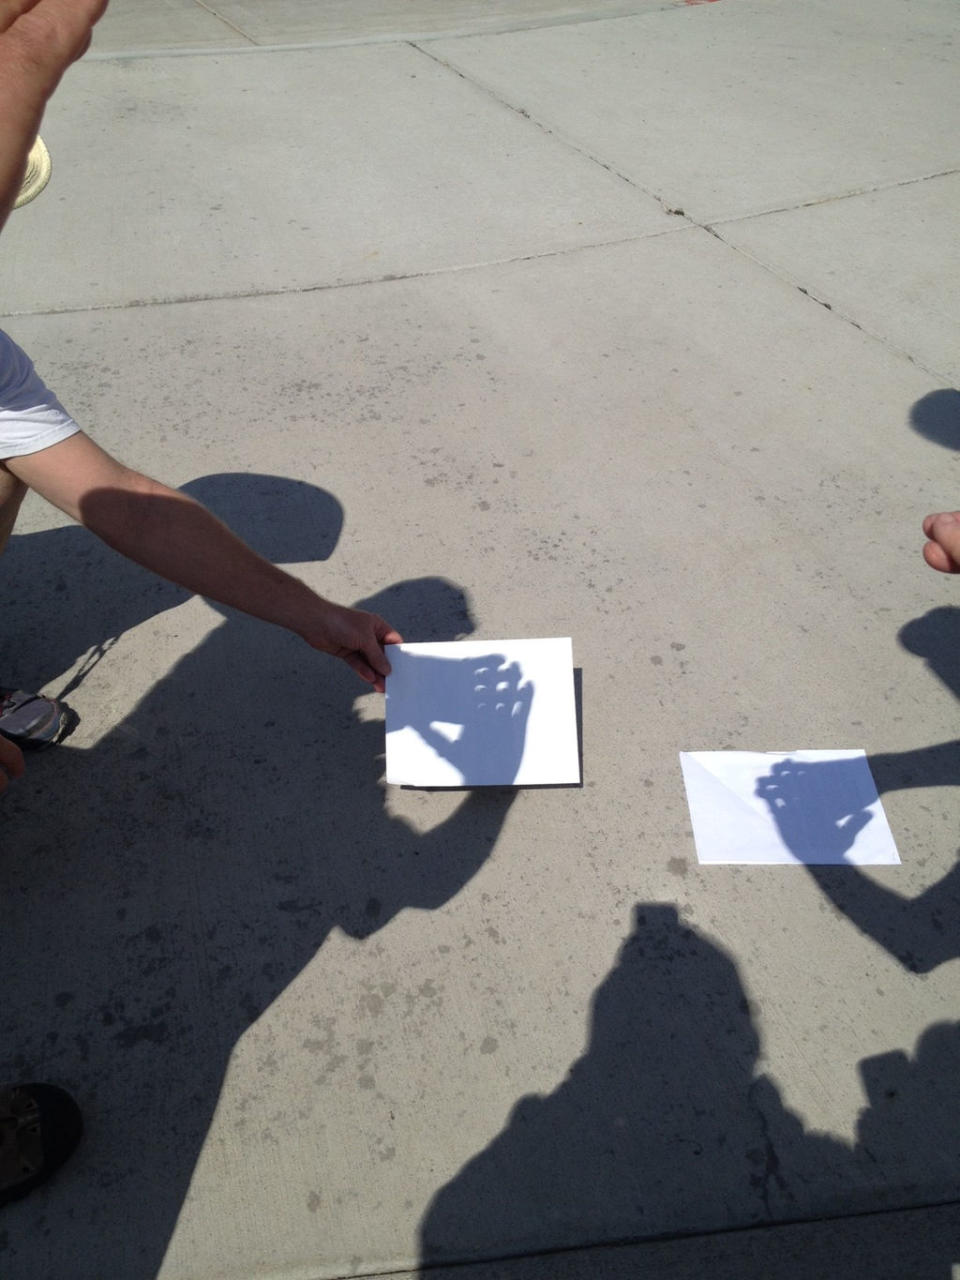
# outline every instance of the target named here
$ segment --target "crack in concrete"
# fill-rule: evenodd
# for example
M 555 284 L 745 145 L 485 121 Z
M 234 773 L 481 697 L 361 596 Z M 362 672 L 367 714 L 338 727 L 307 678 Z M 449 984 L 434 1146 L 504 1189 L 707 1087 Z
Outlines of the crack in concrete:
M 495 1254 L 483 1258 L 432 1264 L 424 1268 L 422 1264 L 364 1274 L 364 1280 L 392 1280 L 401 1276 L 425 1277 L 435 1270 L 444 1275 L 462 1270 L 465 1277 L 497 1265 L 531 1260 L 556 1258 L 632 1249 L 641 1250 L 646 1246 L 694 1243 L 699 1241 L 726 1240 L 759 1235 L 768 1235 L 786 1229 L 824 1224 L 882 1220 L 891 1217 L 925 1213 L 932 1210 L 960 1207 L 960 1199 L 952 1198 L 926 1204 L 781 1219 L 764 1223 L 738 1225 L 712 1231 L 672 1232 L 648 1236 L 632 1236 L 552 1249 L 548 1248 L 517 1253 Z M 360 1280 L 357 1271 L 349 1271 L 337 1276 L 334 1280 Z
M 658 204 L 665 213 L 683 220 L 687 228 L 697 228 L 710 234 L 727 248 L 750 261 L 775 278 L 789 284 L 840 319 L 932 376 L 950 385 L 952 381 L 948 375 L 927 365 L 921 360 L 889 339 L 869 329 L 825 299 L 820 297 L 794 279 L 725 239 L 716 228 L 796 209 L 806 208 L 930 181 L 960 173 L 960 169 L 953 168 L 922 176 L 841 193 L 836 193 L 761 212 L 724 219 L 698 220 L 682 208 L 670 204 L 664 196 L 643 186 L 614 166 L 555 130 L 523 108 L 505 99 L 491 87 L 469 75 L 447 61 L 411 42 L 412 47 L 486 94 L 500 105 L 520 116 L 579 156 L 594 163 Z
M 559 132 L 524 108 L 504 98 L 491 86 L 473 77 L 439 56 L 421 47 L 419 43 L 409 42 L 411 47 L 482 92 L 499 105 L 524 119 L 541 131 L 544 135 L 558 142 L 569 150 L 603 169 L 630 187 L 658 204 L 664 213 L 684 218 L 692 225 L 700 225 L 692 219 L 687 219 L 682 209 L 669 206 L 664 198 L 645 187 L 615 167 L 613 163 L 606 161 Z
M 137 299 L 120 302 L 46 308 L 34 310 L 11 310 L 0 313 L 1 319 L 95 313 L 154 307 L 174 306 L 187 304 L 302 295 L 336 290 L 357 288 L 457 274 L 526 262 L 531 262 L 624 245 L 675 234 L 694 228 L 678 225 L 677 227 L 561 248 L 489 259 L 479 262 L 433 268 L 301 286 L 240 290 L 230 292 L 186 294 L 168 297 Z
M 853 199 L 863 196 L 921 184 L 942 178 L 960 175 L 960 167 L 945 170 L 910 178 L 872 185 L 843 192 L 835 193 L 751 213 L 713 219 L 703 225 L 708 228 L 750 221 L 783 213 L 835 203 Z
M 344 36 L 302 41 L 259 43 L 239 26 L 223 16 L 214 6 L 195 0 L 198 5 L 249 42 L 249 46 L 154 47 L 113 51 L 94 49 L 84 57 L 88 61 L 131 60 L 166 57 L 221 57 L 233 54 L 268 53 L 318 50 L 366 45 L 404 44 L 485 37 L 560 27 L 614 21 L 672 10 L 681 11 L 693 3 L 706 3 L 712 0 L 650 0 L 646 3 L 625 5 L 599 13 L 584 11 L 574 13 L 509 20 L 480 29 L 464 26 L 436 32 L 396 31 L 372 35 Z
M 823 205 L 928 182 L 960 173 L 960 168 L 952 168 L 920 176 L 826 195 L 753 213 L 701 221 L 566 136 L 523 107 L 507 99 L 490 86 L 421 45 L 439 40 L 481 36 L 589 22 L 613 21 L 625 17 L 685 7 L 692 0 L 665 0 L 647 8 L 627 7 L 622 11 L 579 17 L 573 16 L 480 32 L 427 34 L 411 38 L 393 36 L 286 45 L 255 45 L 244 48 L 164 51 L 163 56 L 210 56 L 224 53 L 275 52 L 374 43 L 403 44 L 464 81 L 568 150 L 595 165 L 655 203 L 666 214 L 679 219 L 678 227 L 557 249 L 491 259 L 479 262 L 289 288 L 240 290 L 227 293 L 202 293 L 97 305 L 8 312 L 5 316 L 57 315 L 304 294 L 417 279 L 564 256 L 585 251 L 633 243 L 695 228 L 703 231 L 774 278 L 786 283 L 839 319 L 948 386 L 952 381 L 949 375 L 934 368 L 884 336 L 868 328 L 788 274 L 727 240 L 718 228 L 786 212 Z M 199 6 L 237 31 L 244 39 L 253 39 L 201 0 L 195 0 Z M 104 60 L 155 55 L 146 53 L 112 54 L 90 55 Z
M 208 13 L 231 30 L 249 42 L 252 47 L 259 47 L 253 39 L 235 23 L 231 21 L 211 5 L 204 3 L 203 0 L 194 0 L 200 9 Z
M 784 269 L 778 269 L 745 249 L 726 240 L 717 229 L 717 224 L 704 224 L 702 228 L 727 248 L 758 267 L 773 278 L 791 287 L 844 323 L 856 329 L 869 339 L 878 343 L 887 350 L 905 359 L 914 366 L 939 381 L 946 387 L 953 386 L 954 381 L 949 374 L 930 365 L 890 339 L 866 326 L 832 302 L 814 292 L 812 288 L 802 284 Z

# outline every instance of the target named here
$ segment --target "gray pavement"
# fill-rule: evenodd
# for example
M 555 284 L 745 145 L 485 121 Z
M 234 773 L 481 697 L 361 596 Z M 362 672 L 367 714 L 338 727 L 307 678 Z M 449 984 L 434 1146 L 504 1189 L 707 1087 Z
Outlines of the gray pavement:
M 958 505 L 960 441 L 957 203 L 960 162 L 959 12 L 952 0 L 727 0 L 698 4 L 270 3 L 115 0 L 85 61 L 69 73 L 43 124 L 55 171 L 45 195 L 10 219 L 0 258 L 1 317 L 77 417 L 119 457 L 201 496 L 261 549 L 337 600 L 370 602 L 412 639 L 571 635 L 582 687 L 583 788 L 469 795 L 384 789 L 381 702 L 291 637 L 208 606 L 126 564 L 37 500 L 3 560 L 3 682 L 63 691 L 83 718 L 68 746 L 38 758 L 2 804 L 0 1078 L 50 1078 L 75 1092 L 89 1121 L 85 1144 L 52 1184 L 0 1216 L 2 1280 L 312 1280 L 409 1272 L 488 1280 L 845 1276 L 953 1280 L 960 1262 L 957 794 L 958 584 L 923 567 L 921 516 Z M 884 870 L 698 867 L 676 752 L 723 748 L 865 747 L 904 863 Z

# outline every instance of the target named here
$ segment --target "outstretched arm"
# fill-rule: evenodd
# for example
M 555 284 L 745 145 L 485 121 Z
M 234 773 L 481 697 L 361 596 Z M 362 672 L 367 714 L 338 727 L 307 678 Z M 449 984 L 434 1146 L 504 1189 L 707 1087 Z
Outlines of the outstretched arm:
M 106 8 L 106 0 L 0 0 L 0 223 L 2 227 L 16 199 L 25 171 L 28 153 L 37 135 L 45 106 L 68 66 L 85 52 L 90 42 L 93 27 Z
M 314 647 L 344 660 L 358 675 L 381 692 L 390 669 L 383 645 L 400 642 L 401 636 L 379 615 L 340 606 L 317 595 L 304 583 L 259 556 L 206 509 L 187 496 L 122 465 L 81 432 L 43 451 L 6 461 L 7 469 L 47 500 L 91 530 L 115 550 L 161 576 L 199 594 L 295 632 Z

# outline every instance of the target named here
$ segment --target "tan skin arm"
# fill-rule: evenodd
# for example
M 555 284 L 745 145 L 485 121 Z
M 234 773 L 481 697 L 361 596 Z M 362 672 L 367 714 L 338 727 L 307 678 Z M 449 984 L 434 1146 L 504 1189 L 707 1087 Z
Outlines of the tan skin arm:
M 94 533 L 117 551 L 163 577 L 191 591 L 293 631 L 313 647 L 342 659 L 362 678 L 382 693 L 390 667 L 383 645 L 401 642 L 400 634 L 378 615 L 341 606 L 322 598 L 296 578 L 263 559 L 201 505 L 185 495 L 124 466 L 81 432 L 47 449 L 5 462 L 6 470 Z
M 402 639 L 381 617 L 328 602 L 296 579 L 262 559 L 205 509 L 185 496 L 121 465 L 81 433 L 39 453 L 1 463 L 3 470 L 97 533 L 105 542 L 137 562 L 188 589 L 295 631 L 314 647 L 343 659 L 359 676 L 381 691 L 390 668 L 382 646 Z M 94 25 L 105 10 L 107 0 L 0 0 L 0 229 L 4 224 L 20 190 L 30 149 L 39 130 L 44 108 L 66 69 L 88 49 Z M 23 757 L 15 744 L 0 736 L 0 792 L 23 771 Z M 11 521 L 20 499 L 15 485 L 7 483 L 7 505 Z M 3 541 L 10 529 L 0 529 Z

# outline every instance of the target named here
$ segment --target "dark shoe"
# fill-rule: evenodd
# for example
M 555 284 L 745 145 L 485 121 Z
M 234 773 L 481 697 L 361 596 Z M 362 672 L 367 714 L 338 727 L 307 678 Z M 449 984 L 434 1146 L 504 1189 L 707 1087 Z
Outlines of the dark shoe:
M 23 691 L 0 688 L 0 733 L 14 742 L 22 749 L 41 749 L 62 741 L 77 725 L 79 718 L 66 704 L 40 695 L 30 694 Z
M 66 1091 L 48 1084 L 29 1083 L 12 1086 L 0 1086 L 0 1207 L 23 1196 L 52 1176 L 74 1151 L 82 1135 L 82 1117 L 77 1105 Z

